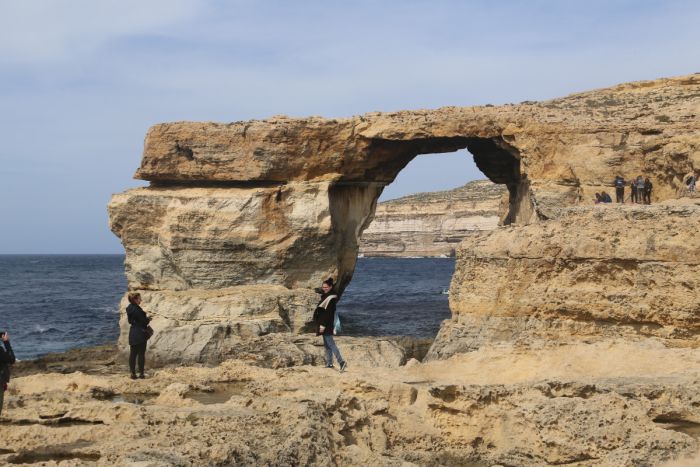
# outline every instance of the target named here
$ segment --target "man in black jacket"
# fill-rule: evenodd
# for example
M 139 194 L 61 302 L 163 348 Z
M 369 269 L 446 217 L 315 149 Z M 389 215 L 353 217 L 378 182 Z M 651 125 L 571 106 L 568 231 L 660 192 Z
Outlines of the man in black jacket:
M 4 394 L 10 379 L 10 368 L 8 366 L 15 363 L 15 356 L 9 341 L 9 334 L 6 332 L 2 332 L 0 336 L 2 343 L 0 346 L 0 416 L 2 413 L 4 398 Z

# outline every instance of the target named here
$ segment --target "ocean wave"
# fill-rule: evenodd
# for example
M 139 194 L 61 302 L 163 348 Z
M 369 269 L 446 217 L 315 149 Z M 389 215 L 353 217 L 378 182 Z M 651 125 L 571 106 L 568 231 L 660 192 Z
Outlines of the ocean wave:
M 34 329 L 28 333 L 29 336 L 36 335 L 45 335 L 58 334 L 62 334 L 64 331 L 60 329 L 52 327 L 46 327 L 39 325 L 34 325 Z

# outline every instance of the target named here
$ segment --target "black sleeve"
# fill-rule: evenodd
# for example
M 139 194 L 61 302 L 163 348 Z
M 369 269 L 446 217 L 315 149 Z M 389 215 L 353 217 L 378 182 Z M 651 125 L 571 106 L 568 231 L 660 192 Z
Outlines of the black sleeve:
M 136 305 L 131 304 L 127 309 L 127 316 L 129 324 L 134 325 L 138 325 L 145 328 L 148 324 L 150 322 L 150 318 L 148 318 L 142 308 Z
M 16 360 L 15 356 L 9 341 L 3 343 L 6 350 L 4 351 L 0 348 L 0 363 L 5 363 L 14 364 Z

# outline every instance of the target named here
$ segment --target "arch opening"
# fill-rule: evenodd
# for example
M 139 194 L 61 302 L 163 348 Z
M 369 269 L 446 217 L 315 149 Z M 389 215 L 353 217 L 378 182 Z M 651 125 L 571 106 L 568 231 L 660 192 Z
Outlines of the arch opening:
M 442 137 L 420 138 L 408 140 L 372 139 L 368 146 L 373 158 L 379 162 L 372 168 L 365 171 L 363 179 L 388 185 L 393 182 L 398 174 L 418 155 L 437 154 L 456 151 L 466 148 L 473 157 L 475 164 L 488 179 L 497 184 L 504 184 L 510 193 L 507 210 L 500 216 L 504 225 L 530 219 L 533 213 L 531 202 L 528 195 L 529 187 L 526 174 L 521 174 L 520 152 L 501 137 Z
M 527 178 L 521 171 L 519 151 L 500 137 L 437 137 L 396 140 L 385 138 L 374 138 L 367 141 L 367 149 L 371 155 L 372 165 L 365 170 L 361 179 L 341 178 L 329 188 L 329 203 L 332 227 L 335 233 L 334 248 L 338 254 L 337 263 L 338 290 L 341 294 L 352 278 L 359 246 L 359 238 L 372 221 L 378 199 L 385 187 L 394 181 L 399 173 L 418 155 L 447 153 L 466 148 L 472 155 L 477 166 L 488 179 L 495 183 L 505 185 L 509 193 L 508 203 L 499 214 L 502 224 L 509 224 L 529 219 L 534 211 L 530 199 Z
M 401 171 L 419 155 L 428 155 L 459 151 L 464 148 L 470 153 L 477 168 L 494 184 L 506 185 L 508 202 L 500 203 L 500 194 L 495 208 L 500 224 L 510 224 L 518 221 L 519 217 L 527 213 L 523 206 L 529 205 L 527 179 L 521 173 L 519 152 L 500 138 L 462 137 L 442 137 L 409 140 L 373 139 L 369 147 L 375 160 L 382 161 L 364 173 L 365 182 L 342 180 L 335 184 L 329 193 L 333 225 L 340 243 L 337 250 L 340 254 L 338 261 L 339 293 L 343 293 L 350 284 L 355 271 L 361 235 L 374 219 L 378 199 L 385 187 L 395 180 Z M 358 269 L 364 276 L 356 282 L 345 299 L 352 314 L 353 308 L 364 307 L 364 313 L 356 315 L 360 320 L 372 315 L 372 306 L 388 306 L 390 314 L 404 306 L 400 302 L 390 303 L 392 294 L 434 294 L 434 296 L 424 296 L 426 303 L 441 304 L 432 323 L 415 323 L 414 332 L 401 333 L 407 329 L 404 320 L 424 320 L 418 314 L 421 310 L 405 310 L 402 316 L 388 316 L 395 328 L 391 335 L 398 336 L 403 335 L 421 339 L 434 339 L 440 323 L 451 316 L 446 294 L 454 270 L 455 258 L 446 257 L 413 260 L 390 258 L 375 259 L 364 258 Z M 387 323 L 378 321 L 370 330 L 366 322 L 358 327 L 354 321 L 355 317 L 351 316 L 349 330 L 352 335 L 386 335 Z M 411 280 L 406 273 L 422 283 L 420 287 L 404 284 L 396 291 L 395 280 L 401 275 L 401 281 Z M 383 300 L 389 295 L 389 301 L 381 302 L 362 287 L 374 289 Z M 361 212 L 357 208 L 362 205 L 369 208 Z M 465 173 L 465 183 L 470 180 Z

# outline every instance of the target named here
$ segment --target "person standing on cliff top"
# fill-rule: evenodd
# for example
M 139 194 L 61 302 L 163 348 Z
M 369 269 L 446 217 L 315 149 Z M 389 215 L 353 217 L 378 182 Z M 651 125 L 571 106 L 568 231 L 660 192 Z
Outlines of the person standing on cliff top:
M 9 365 L 14 364 L 16 360 L 14 353 L 10 344 L 9 335 L 7 332 L 0 332 L 0 338 L 2 342 L 0 345 L 0 416 L 2 413 L 4 398 L 4 394 L 7 388 L 7 386 L 10 380 L 10 370 Z
M 648 177 L 647 176 L 644 183 L 643 198 L 645 204 L 651 204 L 651 194 L 653 186 L 652 183 Z
M 624 193 L 625 181 L 623 177 L 618 175 L 615 178 L 614 184 L 616 192 L 616 202 L 619 203 L 624 203 Z
M 142 296 L 138 293 L 130 293 L 128 297 L 129 304 L 126 310 L 128 321 L 130 325 L 129 340 L 130 349 L 129 364 L 131 379 L 136 379 L 135 366 L 138 357 L 139 374 L 138 378 L 144 379 L 145 356 L 147 341 L 151 334 L 149 325 L 150 319 L 140 306 Z
M 342 356 L 334 341 L 333 335 L 334 335 L 336 304 L 338 297 L 333 291 L 334 281 L 330 278 L 323 282 L 321 289 L 322 291 L 321 298 L 315 310 L 313 318 L 317 335 L 322 335 L 325 349 L 325 363 L 326 368 L 334 368 L 333 363 L 333 354 L 339 365 L 340 372 L 344 372 L 347 367 L 347 363 Z
M 639 175 L 636 180 L 637 190 L 637 201 L 638 203 L 642 203 L 644 202 L 643 198 L 645 183 L 643 178 L 642 175 Z

